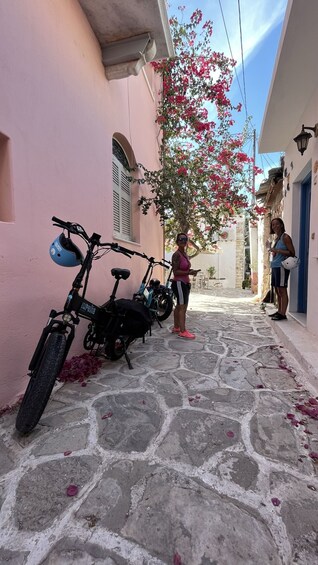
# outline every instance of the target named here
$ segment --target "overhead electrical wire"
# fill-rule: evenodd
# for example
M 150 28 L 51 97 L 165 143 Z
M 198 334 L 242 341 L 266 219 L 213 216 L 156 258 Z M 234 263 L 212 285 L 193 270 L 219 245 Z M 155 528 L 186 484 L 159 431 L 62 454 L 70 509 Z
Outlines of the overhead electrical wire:
M 231 57 L 234 61 L 234 58 L 228 33 L 228 32 L 221 2 L 221 0 L 218 0 L 222 17 L 226 35 Z M 245 109 L 246 119 L 247 120 L 248 115 L 246 101 L 246 93 L 245 96 L 244 96 L 238 76 L 236 69 L 236 67 L 234 67 L 234 71 L 241 95 L 243 104 Z
M 239 22 L 240 37 L 241 51 L 242 74 L 243 81 L 244 99 L 244 104 L 247 114 L 247 102 L 246 91 L 245 70 L 244 60 L 243 47 L 242 27 L 241 22 L 241 15 L 240 0 L 238 0 L 238 4 Z
M 237 72 L 234 66 L 234 70 L 236 78 L 239 88 L 242 99 L 242 101 L 245 111 L 246 120 L 248 120 L 247 99 L 246 89 L 245 70 L 242 29 L 241 12 L 240 0 L 238 0 L 239 31 L 240 35 L 241 60 L 242 70 L 243 91 L 240 83 Z M 224 27 L 230 52 L 232 59 L 234 59 L 226 23 L 222 6 L 221 1 L 222 0 L 218 0 L 223 22 Z M 248 155 L 252 148 L 252 141 L 251 139 L 254 128 L 251 123 L 248 125 L 252 127 L 252 132 L 248 126 L 246 139 L 243 146 L 246 146 L 249 142 L 248 151 L 247 149 Z M 269 167 L 275 166 L 274 162 L 268 154 L 258 154 L 261 160 L 262 168 L 265 169 L 263 159 Z

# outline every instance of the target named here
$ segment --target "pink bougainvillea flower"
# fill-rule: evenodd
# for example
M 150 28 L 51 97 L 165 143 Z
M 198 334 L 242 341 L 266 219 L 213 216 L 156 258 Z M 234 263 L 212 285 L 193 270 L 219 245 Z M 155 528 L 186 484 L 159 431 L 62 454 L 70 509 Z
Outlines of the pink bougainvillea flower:
M 187 168 L 183 166 L 181 167 L 177 170 L 178 175 L 187 175 L 188 173 Z
M 67 496 L 71 497 L 77 495 L 79 490 L 78 486 L 73 484 L 72 484 L 68 486 L 66 492 Z
M 309 449 L 309 445 L 308 444 L 304 444 L 304 447 L 305 449 Z
M 177 551 L 174 555 L 173 560 L 173 565 L 182 565 L 181 557 Z
M 287 413 L 287 418 L 292 420 L 293 419 L 295 418 L 295 415 L 291 413 Z
M 308 399 L 308 402 L 312 405 L 318 405 L 318 402 L 315 398 L 311 397 Z
M 226 434 L 229 438 L 233 438 L 235 434 L 234 433 L 233 431 L 227 431 Z
M 272 504 L 275 506 L 279 506 L 281 503 L 281 501 L 277 498 L 275 497 L 271 499 Z
M 108 412 L 101 417 L 101 419 L 104 419 L 102 420 L 106 419 L 111 418 L 113 414 L 110 410 L 109 412 Z
M 309 457 L 313 459 L 315 462 L 318 461 L 318 452 L 310 452 L 309 455 Z
M 64 456 L 68 456 L 73 452 L 69 450 L 64 452 Z
M 59 375 L 58 380 L 65 382 L 75 382 L 77 381 L 81 383 L 90 376 L 96 374 L 101 366 L 102 365 L 102 361 L 96 357 L 86 353 L 82 354 L 83 355 L 73 357 L 69 360 L 65 361 L 63 368 Z

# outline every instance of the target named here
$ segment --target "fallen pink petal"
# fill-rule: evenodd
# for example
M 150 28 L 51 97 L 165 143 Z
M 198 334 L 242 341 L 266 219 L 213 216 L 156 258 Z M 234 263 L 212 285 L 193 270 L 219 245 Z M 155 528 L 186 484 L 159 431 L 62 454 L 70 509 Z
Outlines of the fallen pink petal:
M 66 492 L 67 496 L 71 497 L 77 495 L 79 490 L 77 486 L 72 484 L 67 487 L 67 491 Z
M 272 504 L 275 506 L 279 506 L 281 503 L 281 502 L 277 497 L 276 499 L 275 497 L 271 499 Z
M 66 451 L 64 452 L 64 456 L 68 456 L 73 452 L 69 450 L 70 451 Z
M 310 397 L 308 400 L 308 402 L 312 405 L 318 405 L 318 401 L 314 398 Z
M 295 417 L 295 415 L 291 413 L 287 413 L 287 418 L 290 419 L 294 419 Z
M 174 555 L 173 561 L 173 565 L 182 565 L 181 556 L 176 552 Z
M 309 454 L 309 458 L 310 456 L 314 461 L 318 461 L 318 452 L 310 452 Z
M 105 414 L 100 418 L 104 420 L 104 419 L 108 419 L 108 418 L 112 417 L 113 414 L 110 410 L 108 413 Z
M 235 434 L 234 433 L 233 431 L 229 431 L 225 433 L 227 434 L 226 435 L 231 438 L 233 438 Z

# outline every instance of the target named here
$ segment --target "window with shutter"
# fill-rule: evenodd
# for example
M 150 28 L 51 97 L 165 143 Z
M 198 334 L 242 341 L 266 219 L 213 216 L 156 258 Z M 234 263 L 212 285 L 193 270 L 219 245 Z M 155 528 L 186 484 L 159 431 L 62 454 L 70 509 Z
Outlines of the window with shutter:
M 112 165 L 113 187 L 113 229 L 116 236 L 126 239 L 132 239 L 131 203 L 131 183 L 129 179 L 129 164 L 126 156 L 120 144 L 113 138 L 113 161 Z

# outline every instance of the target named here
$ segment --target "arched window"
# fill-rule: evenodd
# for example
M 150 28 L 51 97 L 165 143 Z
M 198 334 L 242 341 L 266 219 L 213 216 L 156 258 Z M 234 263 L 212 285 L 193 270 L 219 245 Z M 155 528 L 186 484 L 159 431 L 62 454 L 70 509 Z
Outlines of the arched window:
M 131 186 L 128 159 L 123 149 L 116 139 L 113 139 L 112 144 L 112 151 L 113 155 L 112 164 L 113 192 L 113 225 L 114 235 L 122 238 L 131 240 L 132 238 L 131 200 Z

